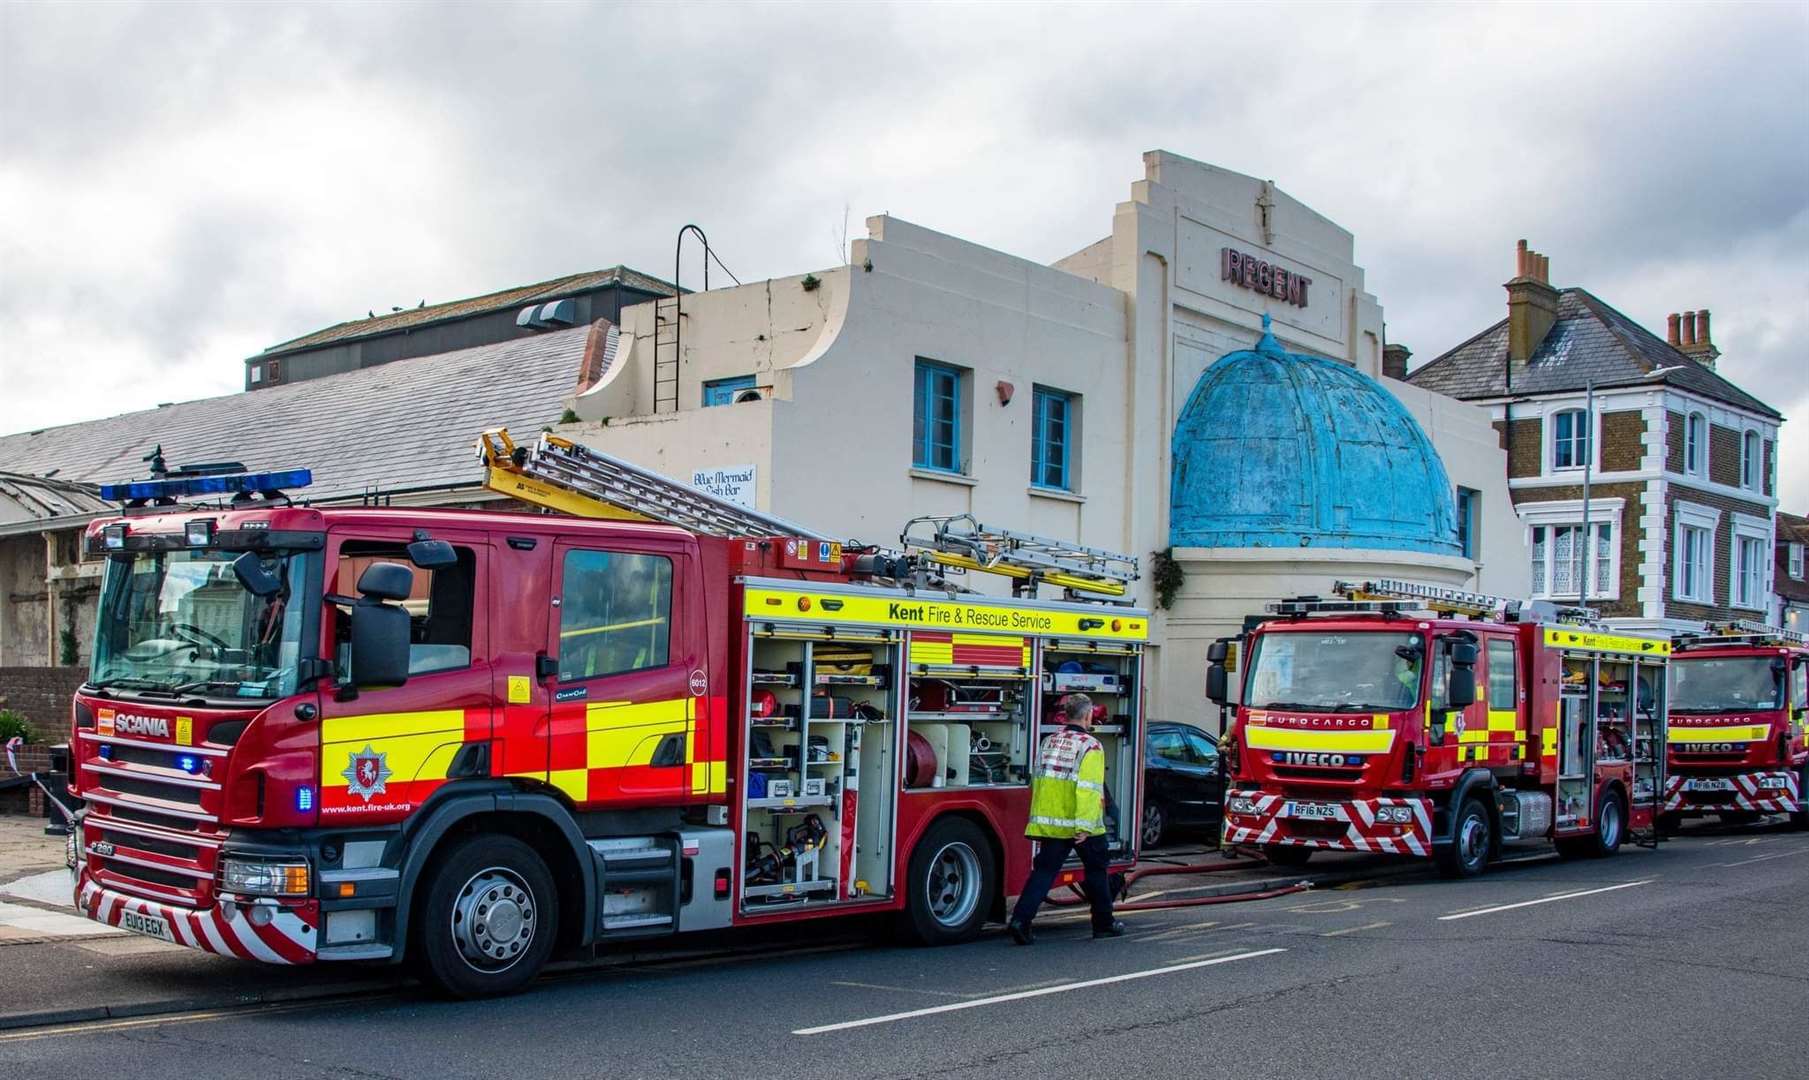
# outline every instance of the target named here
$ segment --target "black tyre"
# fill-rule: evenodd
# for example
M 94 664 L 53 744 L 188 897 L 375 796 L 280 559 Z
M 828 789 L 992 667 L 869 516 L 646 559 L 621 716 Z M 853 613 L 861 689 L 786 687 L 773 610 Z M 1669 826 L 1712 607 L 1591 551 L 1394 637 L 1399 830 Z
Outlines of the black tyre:
M 423 879 L 414 909 L 415 959 L 420 976 L 440 993 L 460 999 L 508 994 L 519 990 L 536 976 L 552 952 L 559 925 L 559 902 L 554 880 L 541 856 L 525 843 L 510 836 L 478 835 L 456 841 L 438 856 Z
M 1596 808 L 1595 829 L 1590 835 L 1572 838 L 1560 845 L 1560 852 L 1568 857 L 1603 858 L 1614 855 L 1619 849 L 1625 836 L 1627 823 L 1627 813 L 1625 801 L 1618 791 L 1611 789 L 1602 796 Z
M 1656 816 L 1656 827 L 1661 834 L 1668 836 L 1677 834 L 1681 828 L 1683 819 L 1681 814 L 1676 812 L 1663 812 Z
M 1794 831 L 1809 831 L 1809 763 L 1805 763 L 1798 775 L 1798 789 L 1799 797 L 1806 809 L 1793 812 L 1789 814 L 1789 822 Z
M 1289 845 L 1270 844 L 1262 846 L 1263 855 L 1271 865 L 1284 868 L 1296 868 L 1306 865 L 1315 849 Z
M 903 926 L 912 938 L 925 945 L 952 944 L 974 939 L 994 904 L 998 886 L 991 846 L 984 830 L 964 818 L 946 817 L 934 823 L 912 851 L 905 887 L 907 895 Z
M 1482 874 L 1492 853 L 1494 842 L 1492 820 L 1484 803 L 1475 797 L 1464 801 L 1457 814 L 1453 843 L 1434 848 L 1434 860 L 1440 874 L 1448 878 L 1469 878 Z
M 1139 833 L 1141 847 L 1146 850 L 1158 846 L 1163 839 L 1169 827 L 1169 816 L 1165 808 L 1159 803 L 1152 801 L 1144 806 Z

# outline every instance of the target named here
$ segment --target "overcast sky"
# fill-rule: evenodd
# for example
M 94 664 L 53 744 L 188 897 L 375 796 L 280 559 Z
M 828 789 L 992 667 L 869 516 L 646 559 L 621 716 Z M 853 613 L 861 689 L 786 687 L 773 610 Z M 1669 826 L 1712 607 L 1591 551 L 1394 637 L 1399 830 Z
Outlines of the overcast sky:
M 1106 234 L 1149 149 L 1161 148 L 1268 179 L 1350 230 L 1393 339 L 1427 360 L 1502 316 L 1516 237 L 1549 254 L 1554 284 L 1581 284 L 1661 334 L 1667 312 L 1710 307 L 1723 373 L 1786 413 L 1781 470 L 1786 510 L 1809 506 L 1809 6 L 1170 6 L 320 5 L 57 5 L 0 3 L 0 433 L 29 429 L 239 389 L 244 358 L 271 344 L 373 310 L 432 303 L 620 262 L 668 278 L 678 226 L 697 221 L 743 281 L 832 265 L 868 214 L 884 212 L 1035 260 L 1052 261 Z

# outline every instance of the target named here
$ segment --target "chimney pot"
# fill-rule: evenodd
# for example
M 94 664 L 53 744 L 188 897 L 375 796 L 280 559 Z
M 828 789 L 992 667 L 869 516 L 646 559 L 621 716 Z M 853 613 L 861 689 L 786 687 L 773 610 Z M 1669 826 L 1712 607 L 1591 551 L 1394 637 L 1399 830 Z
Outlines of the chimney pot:
M 1692 310 L 1683 314 L 1681 327 L 1682 335 L 1682 344 L 1689 346 L 1696 345 L 1696 312 Z
M 1710 312 L 1706 309 L 1697 311 L 1696 338 L 1699 345 L 1708 346 L 1712 344 L 1710 329 Z
M 1412 354 L 1410 349 L 1403 345 L 1395 343 L 1384 344 L 1382 359 L 1382 374 L 1395 379 L 1405 381 L 1407 378 L 1408 362 Z
M 1681 345 L 1680 332 L 1680 313 L 1673 313 L 1668 316 L 1667 337 L 1668 343 L 1674 346 Z
M 1516 277 L 1526 277 L 1529 273 L 1529 251 L 1526 239 L 1520 239 L 1517 244 L 1516 253 Z
M 1538 257 L 1539 263 L 1539 280 L 1544 283 L 1549 284 L 1550 280 L 1549 269 L 1549 258 L 1541 253 Z

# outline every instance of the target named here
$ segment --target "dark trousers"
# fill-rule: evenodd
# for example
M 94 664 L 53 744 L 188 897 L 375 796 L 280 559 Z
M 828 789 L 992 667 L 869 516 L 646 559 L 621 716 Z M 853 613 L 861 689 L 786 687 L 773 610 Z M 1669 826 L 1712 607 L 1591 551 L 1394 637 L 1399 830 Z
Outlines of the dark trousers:
M 1114 919 L 1107 865 L 1108 853 L 1105 836 L 1095 835 L 1077 845 L 1070 839 L 1045 839 L 1039 841 L 1031 873 L 1012 913 L 1012 921 L 1029 926 L 1062 869 L 1069 854 L 1078 848 L 1084 871 L 1084 889 L 1090 901 L 1093 928 L 1097 930 L 1109 928 Z

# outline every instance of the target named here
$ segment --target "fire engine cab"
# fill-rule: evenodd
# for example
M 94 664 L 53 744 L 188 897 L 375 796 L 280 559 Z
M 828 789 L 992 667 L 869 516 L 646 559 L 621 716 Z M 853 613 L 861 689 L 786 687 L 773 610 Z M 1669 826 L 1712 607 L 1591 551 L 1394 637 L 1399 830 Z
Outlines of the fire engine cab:
M 1664 791 L 1662 823 L 1669 827 L 1685 817 L 1714 813 L 1730 823 L 1749 823 L 1768 813 L 1786 813 L 1798 828 L 1809 828 L 1809 741 L 1805 734 L 1805 713 L 1809 706 L 1809 638 L 1798 632 L 1740 620 L 1675 637 L 1670 682 L 1669 774 Z
M 1269 605 L 1270 617 L 1236 642 L 1220 641 L 1209 648 L 1208 697 L 1226 704 L 1232 645 L 1238 645 L 1242 694 L 1232 724 L 1224 842 L 1259 849 L 1275 864 L 1302 865 L 1315 850 L 1379 852 L 1432 858 L 1447 876 L 1473 876 L 1517 844 L 1553 843 L 1566 855 L 1612 855 L 1629 836 L 1656 843 L 1655 814 L 1663 783 L 1667 641 L 1611 632 L 1588 613 L 1396 580 L 1337 584 L 1337 598 L 1305 597 Z
M 106 560 L 91 673 L 73 703 L 72 790 L 86 801 L 70 849 L 79 908 L 87 917 L 204 951 L 275 963 L 411 960 L 429 982 L 460 997 L 521 987 L 551 955 L 645 936 L 884 912 L 929 944 L 969 939 L 1029 874 L 1029 776 L 1060 697 L 1082 689 L 1096 701 L 1115 816 L 1108 842 L 1119 870 L 1135 861 L 1145 613 L 1123 602 L 1137 565 L 1126 556 L 952 517 L 911 522 L 899 549 L 858 548 L 554 437 L 519 447 L 498 429 L 480 442 L 489 488 L 559 514 L 297 506 L 286 497 L 309 477 L 193 466 L 108 490 L 128 513 L 90 525 L 85 542 Z M 958 584 L 965 572 L 1005 575 L 1013 596 L 982 595 Z

